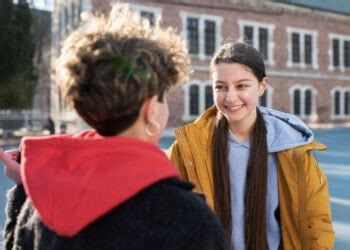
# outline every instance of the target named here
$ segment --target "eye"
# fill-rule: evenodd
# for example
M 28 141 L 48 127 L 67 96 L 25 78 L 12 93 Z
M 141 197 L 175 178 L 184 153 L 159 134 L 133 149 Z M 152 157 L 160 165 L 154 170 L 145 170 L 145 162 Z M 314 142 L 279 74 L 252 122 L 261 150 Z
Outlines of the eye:
M 215 85 L 214 88 L 216 91 L 224 91 L 226 87 L 223 85 Z
M 236 88 L 240 89 L 244 89 L 250 86 L 247 84 L 240 84 L 236 86 L 238 87 Z

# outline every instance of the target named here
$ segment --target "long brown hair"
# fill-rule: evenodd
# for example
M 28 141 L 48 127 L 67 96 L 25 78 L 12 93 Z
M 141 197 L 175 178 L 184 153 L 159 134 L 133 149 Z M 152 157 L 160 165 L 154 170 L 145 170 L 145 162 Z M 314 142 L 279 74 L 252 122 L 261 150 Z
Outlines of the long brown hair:
M 247 170 L 247 176 L 244 201 L 245 203 L 245 237 L 246 249 L 251 250 L 260 249 L 264 250 L 268 248 L 266 225 L 266 205 L 267 183 L 267 169 L 268 155 L 266 137 L 266 128 L 264 120 L 258 108 L 256 121 L 250 135 L 251 146 Z M 228 155 L 229 150 L 228 145 L 228 123 L 225 117 L 219 112 L 218 112 L 214 134 L 213 153 L 214 208 L 215 211 L 226 231 L 229 242 L 231 242 L 232 226 L 231 200 Z M 211 63 L 211 69 L 213 72 L 213 66 L 222 63 L 239 63 L 249 67 L 260 83 L 265 76 L 265 68 L 261 54 L 248 44 L 236 43 L 238 44 L 226 44 L 222 46 L 214 56 Z

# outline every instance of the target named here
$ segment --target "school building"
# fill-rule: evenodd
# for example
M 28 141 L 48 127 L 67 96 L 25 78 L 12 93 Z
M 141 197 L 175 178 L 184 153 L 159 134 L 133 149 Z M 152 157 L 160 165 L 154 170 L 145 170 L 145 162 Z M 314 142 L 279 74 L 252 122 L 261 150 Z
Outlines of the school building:
M 162 1 L 122 1 L 128 4 L 144 18 L 148 18 L 152 25 L 157 25 L 156 19 L 161 18 L 159 25 L 175 27 L 187 42 L 192 59 L 191 67 L 193 71 L 188 82 L 168 96 L 170 112 L 168 127 L 178 127 L 197 118 L 200 113 L 213 104 L 211 83 L 209 73 L 210 59 L 217 47 L 227 40 L 237 41 L 246 39 L 262 53 L 266 66 L 269 86 L 261 101 L 261 105 L 294 114 L 302 119 L 310 125 L 350 125 L 350 2 L 346 0 L 332 1 L 328 4 L 317 0 L 246 1 L 236 0 L 166 0 Z M 104 0 L 96 1 L 68 0 L 57 2 L 52 15 L 52 37 L 53 41 L 51 50 L 53 61 L 59 52 L 59 43 L 81 19 L 80 13 L 88 9 L 100 12 L 108 12 L 110 6 L 118 1 Z M 56 83 L 52 79 L 51 86 L 52 113 L 60 114 L 56 118 L 72 124 L 77 120 L 76 116 L 68 112 Z

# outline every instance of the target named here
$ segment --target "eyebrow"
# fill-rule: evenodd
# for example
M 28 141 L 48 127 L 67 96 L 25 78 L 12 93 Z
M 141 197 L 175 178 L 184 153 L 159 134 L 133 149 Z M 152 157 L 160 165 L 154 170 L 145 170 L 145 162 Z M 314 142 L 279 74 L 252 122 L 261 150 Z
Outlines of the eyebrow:
M 217 80 L 213 83 L 218 84 L 227 84 L 225 81 Z
M 234 83 L 237 84 L 247 81 L 251 81 L 252 80 L 248 78 L 245 78 L 241 79 Z M 226 84 L 228 83 L 222 80 L 217 80 L 213 83 L 218 84 Z

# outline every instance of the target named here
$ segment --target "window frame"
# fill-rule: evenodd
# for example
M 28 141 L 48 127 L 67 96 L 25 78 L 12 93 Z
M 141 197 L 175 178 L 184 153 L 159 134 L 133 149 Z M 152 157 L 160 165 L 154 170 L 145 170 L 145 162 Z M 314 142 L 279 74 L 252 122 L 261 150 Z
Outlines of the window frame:
M 318 118 L 316 103 L 316 99 L 318 92 L 312 85 L 306 85 L 296 84 L 289 88 L 290 102 L 290 113 L 302 119 L 313 120 L 317 120 Z M 294 91 L 296 90 L 300 90 L 300 115 L 296 115 L 294 111 Z M 311 113 L 308 115 L 306 115 L 305 94 L 307 90 L 311 90 Z
M 329 46 L 328 52 L 329 58 L 329 63 L 328 70 L 331 71 L 335 71 L 340 70 L 341 72 L 350 71 L 350 67 L 345 67 L 345 62 L 344 58 L 345 54 L 344 49 L 344 44 L 346 41 L 350 42 L 350 35 L 347 35 L 335 33 L 330 33 L 328 34 Z M 333 47 L 333 40 L 338 40 L 339 44 L 339 49 L 338 47 L 339 53 L 339 59 L 338 57 L 339 65 L 337 66 L 336 67 L 333 63 L 334 52 Z
M 272 103 L 273 99 L 272 97 L 274 90 L 274 88 L 270 85 L 268 85 L 264 93 L 265 95 L 265 92 L 267 96 L 266 101 L 266 106 L 262 106 L 262 107 L 272 108 L 273 106 L 273 101 Z M 261 96 L 259 99 L 259 106 L 261 106 L 260 103 L 260 100 Z
M 287 47 L 288 54 L 287 67 L 290 68 L 294 67 L 301 68 L 306 68 L 319 69 L 318 58 L 318 48 L 317 44 L 318 36 L 318 32 L 315 30 L 305 29 L 293 27 L 288 27 L 286 28 L 288 40 Z M 293 46 L 292 39 L 292 34 L 299 34 L 299 53 L 300 62 L 293 62 L 292 57 L 293 53 L 292 46 Z M 307 63 L 306 64 L 305 47 L 305 35 L 310 35 L 312 39 L 311 48 L 312 52 L 311 56 L 312 62 L 311 64 Z
M 182 21 L 182 30 L 181 35 L 186 41 L 188 44 L 188 37 L 187 22 L 188 18 L 193 18 L 198 20 L 198 35 L 199 33 L 198 42 L 198 53 L 190 53 L 191 57 L 196 59 L 203 60 L 210 60 L 212 57 L 212 55 L 206 55 L 205 26 L 205 21 L 210 21 L 215 23 L 215 47 L 214 51 L 220 46 L 223 40 L 222 33 L 222 27 L 223 17 L 213 15 L 205 14 L 198 14 L 190 12 L 180 11 L 179 15 Z
M 136 11 L 140 17 L 141 19 L 141 12 L 148 12 L 153 14 L 154 16 L 154 23 L 155 27 L 157 27 L 159 26 L 159 22 L 156 21 L 159 19 L 160 19 L 162 12 L 162 8 L 160 7 L 148 6 L 140 4 L 130 3 L 128 3 L 128 4 L 132 10 Z
M 350 112 L 349 114 L 345 114 L 345 95 L 348 91 L 350 96 L 350 87 L 346 87 L 336 86 L 330 91 L 331 99 L 331 106 L 330 119 L 333 120 L 342 120 L 349 119 L 350 117 Z M 339 114 L 336 114 L 335 111 L 335 96 L 336 92 L 339 92 L 340 97 L 339 100 Z
M 182 86 L 183 92 L 184 90 L 184 110 L 182 118 L 183 121 L 187 122 L 195 120 L 202 112 L 206 110 L 205 105 L 206 107 L 206 93 L 205 91 L 208 86 L 212 87 L 212 82 L 210 81 L 204 81 L 197 79 L 192 79 Z M 198 102 L 199 111 L 198 115 L 191 115 L 190 112 L 190 87 L 194 85 L 199 87 L 199 98 Z
M 271 66 L 275 65 L 274 56 L 274 50 L 275 44 L 273 39 L 275 26 L 274 24 L 267 23 L 256 21 L 246 20 L 240 19 L 237 21 L 239 28 L 239 36 L 241 41 L 244 41 L 244 27 L 252 27 L 253 29 L 253 47 L 257 49 L 259 52 L 260 44 L 260 40 L 259 42 L 260 34 L 260 29 L 266 29 L 267 31 L 267 55 L 268 59 L 264 61 L 266 65 L 270 65 Z

